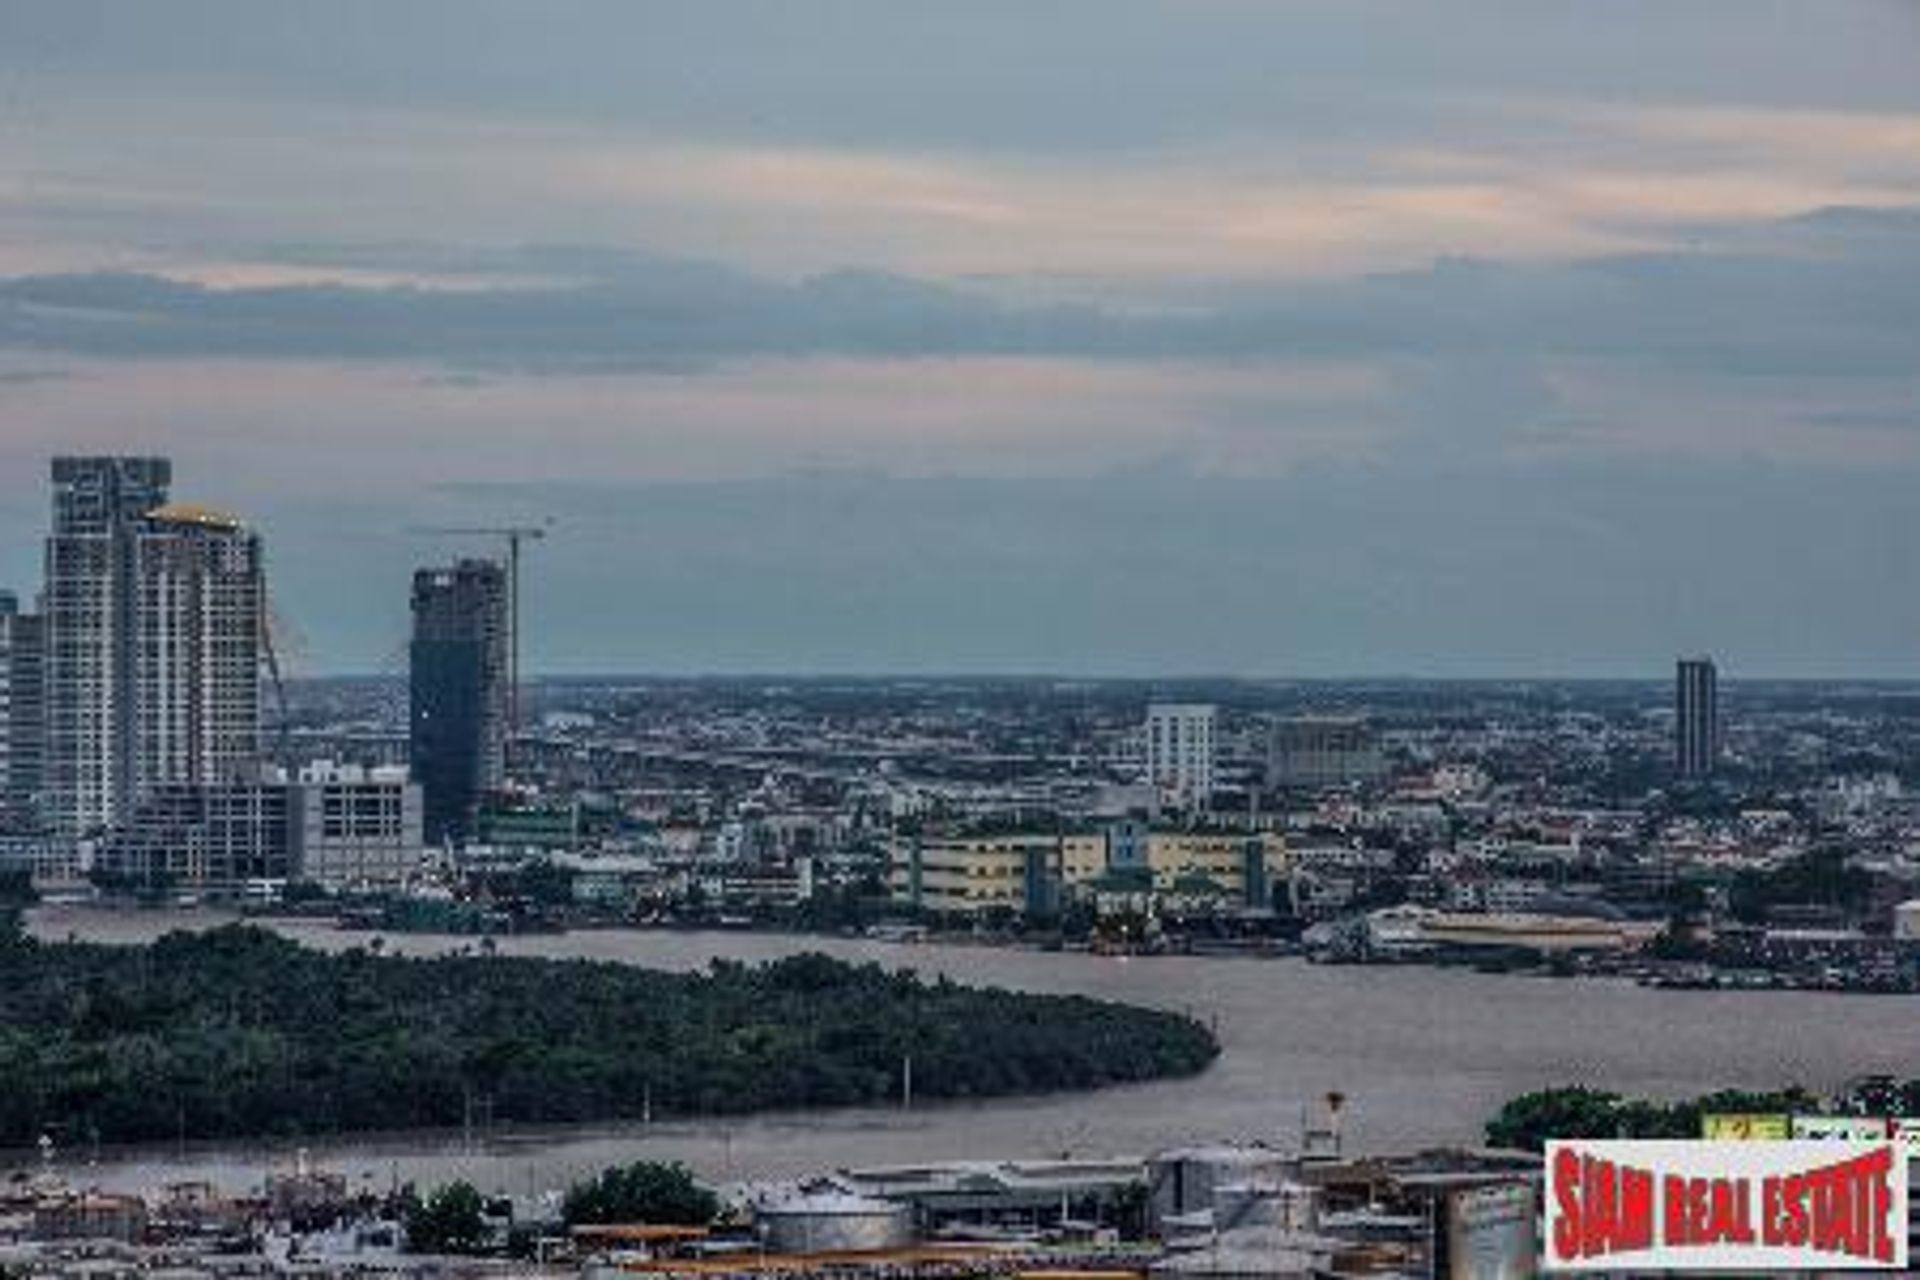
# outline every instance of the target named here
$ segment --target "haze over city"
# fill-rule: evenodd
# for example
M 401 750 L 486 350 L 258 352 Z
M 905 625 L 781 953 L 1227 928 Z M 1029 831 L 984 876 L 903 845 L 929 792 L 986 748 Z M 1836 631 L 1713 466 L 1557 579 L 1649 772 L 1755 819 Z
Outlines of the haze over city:
M 409 533 L 413 526 L 555 520 L 529 565 L 528 667 L 537 672 L 861 671 L 1660 676 L 1677 653 L 1711 649 L 1729 675 L 1920 675 L 1920 604 L 1908 552 L 1920 535 L 1920 12 L 1907 3 L 1392 4 L 628 4 L 338 3 L 325 24 L 252 3 L 0 5 L 0 586 L 37 582 L 49 455 L 156 452 L 178 461 L 181 497 L 237 509 L 265 533 L 271 582 L 308 674 L 389 669 L 406 642 L 408 573 L 467 544 Z
M 1565 1275 L 1920 1275 L 1920 590 L 1920 5 L 1913 0 L 329 0 L 0 0 L 0 1276 L 576 1276 L 681 1280 L 1520 1280 Z

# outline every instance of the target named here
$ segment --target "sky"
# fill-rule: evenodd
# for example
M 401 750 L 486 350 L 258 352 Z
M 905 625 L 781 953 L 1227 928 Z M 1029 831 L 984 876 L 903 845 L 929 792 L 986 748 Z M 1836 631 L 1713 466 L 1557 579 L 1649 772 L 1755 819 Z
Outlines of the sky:
M 1678 652 L 1712 652 L 1730 676 L 1920 677 L 1920 4 L 1912 0 L 1004 0 L 522 0 L 335 0 L 324 7 L 239 0 L 0 0 L 0 588 L 35 589 L 54 452 L 160 452 L 176 459 L 176 496 L 235 508 L 263 531 L 292 668 L 306 674 L 403 670 L 411 568 L 494 546 L 421 528 L 552 521 L 527 563 L 528 667 L 539 672 L 1661 676 Z

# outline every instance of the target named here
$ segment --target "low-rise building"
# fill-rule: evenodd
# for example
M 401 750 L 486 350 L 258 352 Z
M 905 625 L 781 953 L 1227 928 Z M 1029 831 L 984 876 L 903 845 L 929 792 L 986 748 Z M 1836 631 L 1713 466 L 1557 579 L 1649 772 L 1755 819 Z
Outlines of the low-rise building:
M 392 886 L 417 877 L 425 857 L 422 789 L 410 781 L 407 769 L 399 766 L 359 767 L 321 762 L 300 771 L 292 808 L 294 865 L 299 879 L 333 887 Z
M 1366 720 L 1355 717 L 1310 716 L 1282 718 L 1273 724 L 1269 742 L 1267 772 L 1268 786 L 1278 789 L 1297 788 L 1305 789 L 1376 782 L 1385 776 L 1386 766 L 1379 744 Z
M 102 844 L 97 865 L 111 884 L 128 888 L 231 896 L 269 894 L 293 879 L 336 887 L 384 886 L 401 883 L 417 874 L 424 859 L 421 794 L 401 767 L 364 768 L 321 762 L 290 778 L 283 774 L 263 780 L 212 784 L 172 784 L 156 788 Z
M 1265 909 L 1271 905 L 1273 887 L 1290 873 L 1286 842 L 1279 833 L 1218 828 L 1151 830 L 1136 823 L 1122 823 L 1104 831 L 1064 833 L 1006 830 L 909 838 L 895 847 L 889 878 L 892 895 L 901 905 L 938 914 L 975 915 L 995 911 L 1034 916 L 1051 914 L 1073 895 L 1095 896 L 1123 880 L 1128 898 L 1208 898 L 1232 907 Z

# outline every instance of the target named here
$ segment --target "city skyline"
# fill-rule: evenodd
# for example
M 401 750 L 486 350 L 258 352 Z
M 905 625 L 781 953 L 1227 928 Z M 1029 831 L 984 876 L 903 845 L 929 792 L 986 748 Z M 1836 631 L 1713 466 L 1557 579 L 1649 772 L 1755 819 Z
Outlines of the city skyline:
M 586 1276 L 645 1271 L 662 1280 L 1512 1280 L 1570 1269 L 1795 1275 L 1920 1265 L 1920 1077 L 1900 1017 L 1920 991 L 1920 0 L 968 0 L 328 0 L 0 0 L 0 1166 L 0 1273 Z
M 1920 310 L 1920 19 L 1899 3 L 1629 5 L 1598 24 L 1565 5 L 1459 4 L 1442 17 L 1389 5 L 1109 4 L 902 14 L 887 4 L 652 6 L 355 5 L 328 27 L 199 0 L 148 14 L 88 4 L 0 6 L 0 324 L 0 584 L 28 597 L 37 578 L 40 468 L 53 453 L 167 454 L 193 479 L 180 496 L 236 510 L 272 538 L 279 610 L 307 640 L 295 673 L 381 672 L 405 652 L 410 568 L 484 548 L 411 528 L 555 520 L 554 537 L 528 557 L 528 674 L 604 671 L 1313 676 L 1620 676 L 1660 672 L 1678 653 L 1711 650 L 1734 676 L 1920 677 L 1920 507 L 1920 380 L 1910 352 Z

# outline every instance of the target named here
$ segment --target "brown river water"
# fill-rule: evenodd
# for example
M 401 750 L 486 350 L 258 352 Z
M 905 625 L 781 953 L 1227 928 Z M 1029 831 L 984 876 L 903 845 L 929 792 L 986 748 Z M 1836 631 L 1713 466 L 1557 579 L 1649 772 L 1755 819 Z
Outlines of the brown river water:
M 1477 1141 L 1482 1123 L 1508 1096 L 1550 1084 L 1585 1083 L 1631 1094 L 1678 1097 L 1722 1086 L 1830 1088 L 1867 1071 L 1920 1076 L 1920 997 L 1793 992 L 1654 991 L 1613 979 L 1559 980 L 1411 967 L 1326 967 L 1296 959 L 1114 958 L 968 946 L 722 932 L 698 933 L 616 930 L 500 940 L 502 954 L 601 959 L 674 970 L 702 967 L 717 956 L 754 962 L 811 950 L 990 986 L 1085 995 L 1183 1011 L 1214 1025 L 1225 1050 L 1213 1068 L 1192 1079 L 1038 1099 L 770 1114 L 722 1120 L 656 1116 L 653 1123 L 345 1137 L 308 1142 L 312 1160 L 371 1186 L 468 1178 L 484 1190 L 524 1195 L 561 1187 L 612 1164 L 639 1159 L 681 1160 L 713 1180 L 779 1177 L 839 1168 L 938 1160 L 1146 1154 L 1167 1147 L 1218 1140 L 1295 1143 L 1305 1111 L 1330 1089 L 1346 1093 L 1350 1149 L 1387 1150 Z M 231 1143 L 55 1153 L 56 1166 L 71 1179 L 131 1190 L 193 1177 L 244 1190 L 296 1156 L 289 1143 Z M 42 907 L 31 920 L 39 937 L 136 943 L 176 928 L 222 923 L 215 912 L 138 913 Z M 368 935 L 302 921 L 278 926 L 292 938 L 328 950 L 366 944 Z M 424 955 L 470 945 L 472 941 L 424 935 L 385 935 L 389 950 Z M 29 1152 L 0 1157 L 11 1168 L 38 1159 Z

